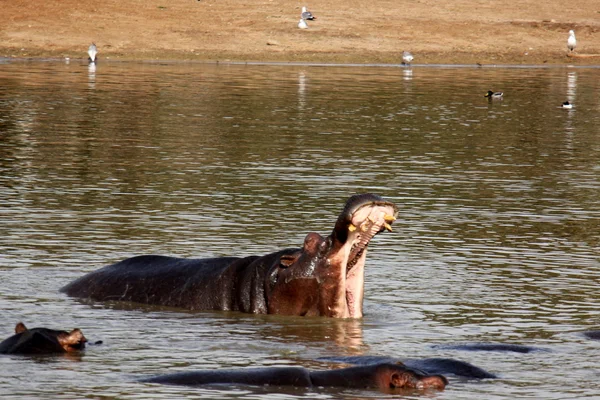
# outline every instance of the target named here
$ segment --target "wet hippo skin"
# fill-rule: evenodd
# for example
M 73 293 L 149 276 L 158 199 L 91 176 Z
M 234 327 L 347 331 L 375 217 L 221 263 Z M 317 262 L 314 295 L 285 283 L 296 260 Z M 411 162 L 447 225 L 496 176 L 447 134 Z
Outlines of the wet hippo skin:
M 440 375 L 427 375 L 409 368 L 403 365 L 381 363 L 383 364 L 370 365 L 321 371 L 310 371 L 301 367 L 254 368 L 230 370 L 209 370 L 177 373 L 157 376 L 140 380 L 144 382 L 176 385 L 195 386 L 214 384 L 233 384 L 283 386 L 312 387 L 370 388 L 388 392 L 397 389 L 432 389 L 443 390 L 448 383 L 447 379 Z
M 586 337 L 590 339 L 596 340 L 600 340 L 600 330 L 592 330 L 588 331 L 584 331 L 583 334 Z
M 364 270 L 368 244 L 375 235 L 384 230 L 390 230 L 397 213 L 397 206 L 373 194 L 363 194 L 350 197 L 338 218 L 331 234 L 325 238 L 313 232 L 307 234 L 302 249 L 287 249 L 263 256 L 188 259 L 151 255 L 134 257 L 92 272 L 63 287 L 61 291 L 71 296 L 101 301 L 126 301 L 184 308 L 192 310 L 226 310 L 265 314 L 304 315 L 315 315 L 345 318 L 361 318 L 363 313 Z
M 490 379 L 497 378 L 497 376 L 479 367 L 464 361 L 447 358 L 428 358 L 424 359 L 404 359 L 403 362 L 409 367 L 421 370 L 429 374 L 445 374 L 470 379 Z
M 439 374 L 447 376 L 452 375 L 460 378 L 471 379 L 478 379 L 497 378 L 497 376 L 483 369 L 464 361 L 447 358 L 402 359 L 384 356 L 335 356 L 331 357 L 323 357 L 318 359 L 321 361 L 327 361 L 358 365 L 370 365 L 384 363 L 401 363 L 411 369 L 419 371 L 424 374 L 431 375 Z
M 37 328 L 27 329 L 23 323 L 17 323 L 15 330 L 15 334 L 0 343 L 0 354 L 24 354 L 28 355 L 39 354 L 67 353 L 84 349 L 87 340 L 79 329 L 75 329 L 69 332 L 44 328 Z
M 524 345 L 499 343 L 467 343 L 463 344 L 446 344 L 433 346 L 434 348 L 441 349 L 461 350 L 468 351 L 489 351 L 506 352 L 527 353 L 541 351 L 549 351 L 549 350 L 542 348 Z

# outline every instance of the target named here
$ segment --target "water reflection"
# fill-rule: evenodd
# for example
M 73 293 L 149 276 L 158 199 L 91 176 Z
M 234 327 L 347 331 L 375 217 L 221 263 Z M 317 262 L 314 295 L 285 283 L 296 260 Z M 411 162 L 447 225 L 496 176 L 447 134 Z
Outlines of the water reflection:
M 595 378 L 582 366 L 595 364 L 593 345 L 569 333 L 594 328 L 600 253 L 598 143 L 600 81 L 597 69 L 436 69 L 380 68 L 331 68 L 296 66 L 101 64 L 102 85 L 96 85 L 96 72 L 75 64 L 0 64 L 0 280 L 0 306 L 3 310 L 5 337 L 17 321 L 39 326 L 76 326 L 105 345 L 88 349 L 76 370 L 64 360 L 55 360 L 56 368 L 43 368 L 19 358 L 0 358 L 5 377 L 0 378 L 0 395 L 79 398 L 91 393 L 121 398 L 198 396 L 206 398 L 266 395 L 250 391 L 200 390 L 140 387 L 131 377 L 174 369 L 274 365 L 320 365 L 314 360 L 324 355 L 359 354 L 417 357 L 454 356 L 504 376 L 502 380 L 480 384 L 453 382 L 442 395 L 461 399 L 533 397 L 551 399 L 594 397 L 600 389 Z M 261 254 L 299 245 L 310 230 L 328 235 L 348 195 L 371 190 L 398 203 L 401 213 L 392 234 L 375 238 L 367 259 L 365 317 L 362 321 L 337 321 L 118 307 L 76 302 L 58 293 L 59 287 L 88 271 L 133 255 L 150 253 L 195 257 Z M 549 354 L 518 358 L 503 355 L 442 353 L 431 345 L 478 340 L 526 344 L 552 348 Z M 505 90 L 505 100 L 490 103 L 482 96 L 491 87 Z M 365 393 L 351 391 L 344 393 L 318 393 L 322 398 L 357 397 Z M 572 111 L 557 108 L 566 96 L 577 104 Z M 36 376 L 35 382 L 22 382 L 21 376 Z M 307 396 L 293 392 L 288 398 Z
M 90 90 L 95 88 L 96 78 L 96 63 L 89 63 L 88 66 L 88 78 L 89 86 Z
M 280 324 L 263 325 L 263 329 L 260 332 L 267 338 L 277 337 L 277 340 L 281 340 L 285 342 L 304 343 L 308 345 L 320 347 L 325 350 L 347 354 L 362 354 L 368 350 L 363 341 L 362 321 L 356 320 L 338 320 L 325 322 L 322 318 L 316 319 L 294 319 L 287 318 Z
M 298 74 L 298 111 L 302 112 L 304 110 L 306 102 L 305 95 L 306 97 L 306 75 L 305 71 L 300 71 Z
M 567 78 L 567 99 L 570 103 L 574 103 L 576 102 L 577 80 L 577 73 L 576 71 L 572 71 L 568 73 Z

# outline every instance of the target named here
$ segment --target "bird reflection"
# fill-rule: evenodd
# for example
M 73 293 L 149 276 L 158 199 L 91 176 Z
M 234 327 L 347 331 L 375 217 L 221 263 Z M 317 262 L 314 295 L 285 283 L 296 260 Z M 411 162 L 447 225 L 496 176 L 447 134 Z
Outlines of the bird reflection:
M 88 85 L 90 89 L 94 89 L 95 87 L 96 73 L 96 64 L 91 62 L 88 66 Z
M 303 110 L 305 106 L 305 102 L 306 82 L 306 75 L 304 71 L 300 71 L 298 74 L 298 106 L 299 110 Z
M 567 100 L 571 103 L 575 102 L 577 87 L 577 72 L 573 71 L 568 73 L 567 78 Z

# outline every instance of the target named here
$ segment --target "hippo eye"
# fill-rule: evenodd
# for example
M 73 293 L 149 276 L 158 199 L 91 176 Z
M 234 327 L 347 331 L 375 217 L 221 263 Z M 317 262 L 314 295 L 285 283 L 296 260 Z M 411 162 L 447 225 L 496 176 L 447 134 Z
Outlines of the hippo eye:
M 296 260 L 298 257 L 298 255 L 284 255 L 280 257 L 280 267 L 283 268 L 287 268 L 293 264 Z

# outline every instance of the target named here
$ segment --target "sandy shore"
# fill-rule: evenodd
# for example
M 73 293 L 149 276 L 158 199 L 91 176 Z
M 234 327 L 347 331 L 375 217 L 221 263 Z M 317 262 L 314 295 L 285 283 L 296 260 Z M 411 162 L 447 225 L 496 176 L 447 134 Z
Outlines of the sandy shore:
M 596 0 L 547 1 L 521 0 L 418 0 L 408 1 L 376 0 L 369 2 L 330 0 L 307 2 L 275 0 L 242 1 L 226 0 L 59 0 L 32 1 L 12 0 L 2 3 L 0 31 L 0 56 L 22 58 L 54 57 L 85 58 L 87 48 L 91 42 L 97 43 L 100 59 L 125 60 L 158 59 L 220 61 L 291 61 L 338 63 L 400 63 L 402 50 L 410 50 L 415 56 L 414 63 L 472 64 L 570 64 L 579 65 L 600 64 L 600 3 Z M 305 31 L 297 28 L 302 5 L 307 5 L 316 17 Z M 578 42 L 575 57 L 568 57 L 566 44 L 569 29 L 575 29 Z

